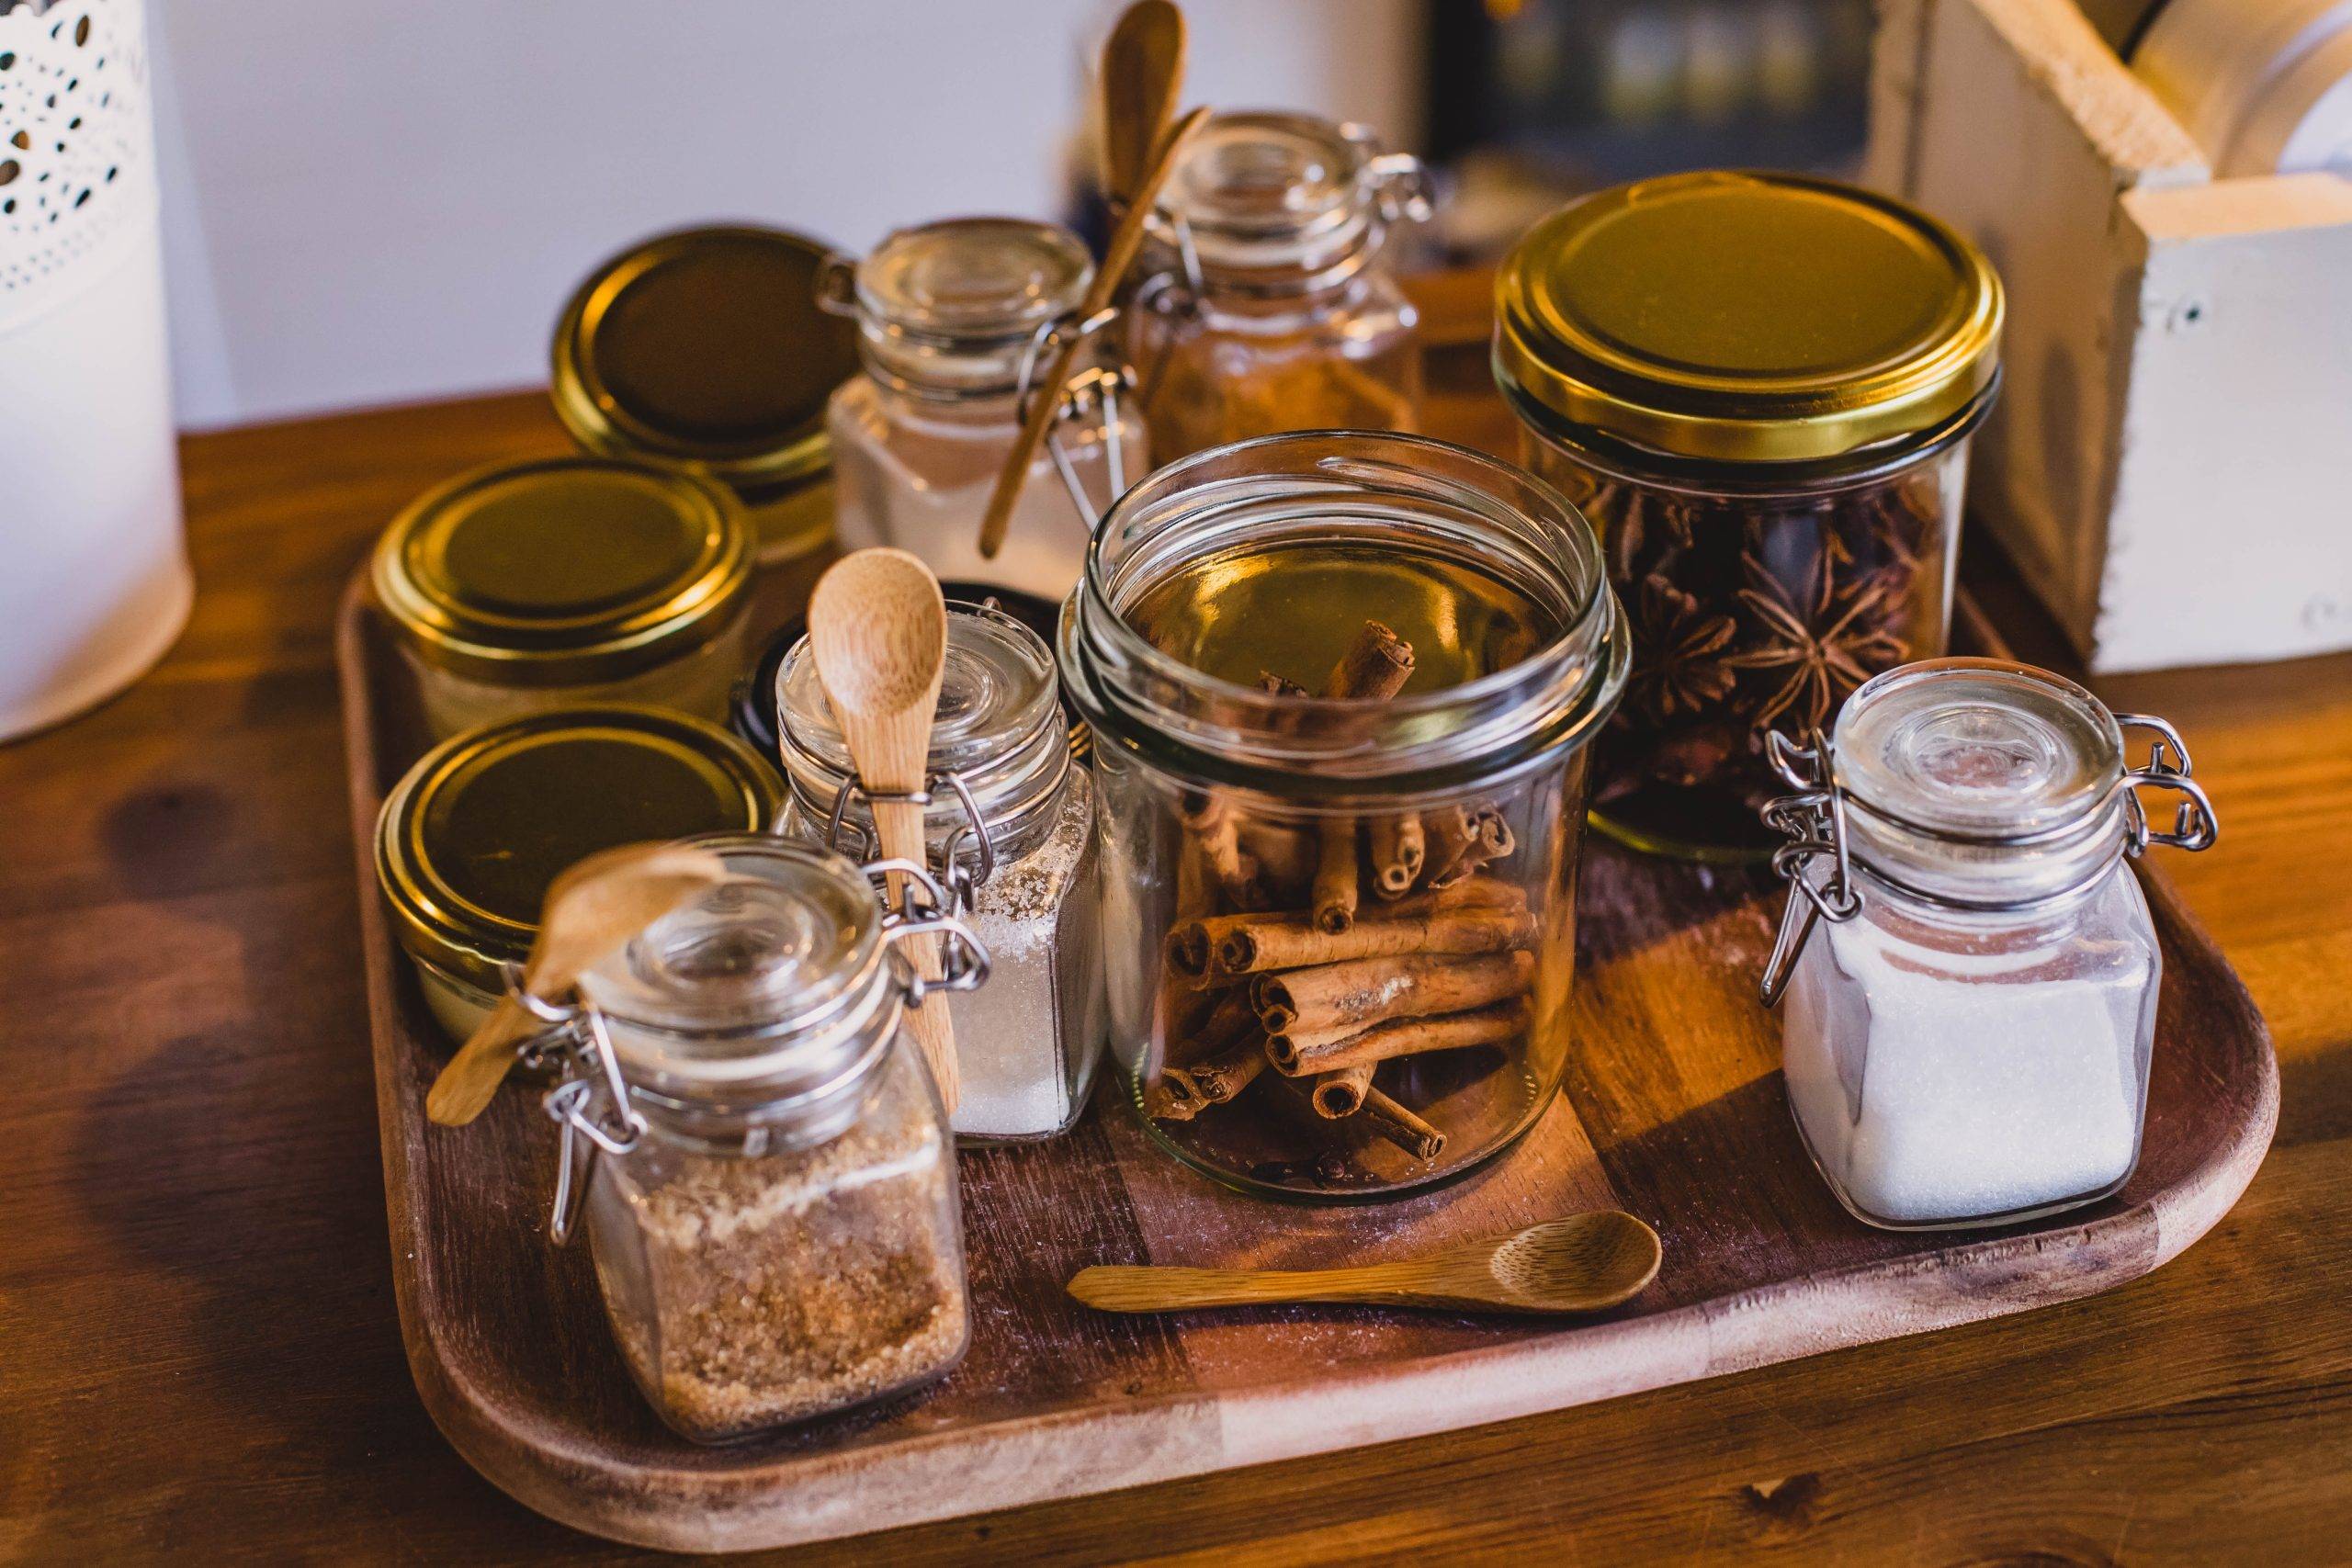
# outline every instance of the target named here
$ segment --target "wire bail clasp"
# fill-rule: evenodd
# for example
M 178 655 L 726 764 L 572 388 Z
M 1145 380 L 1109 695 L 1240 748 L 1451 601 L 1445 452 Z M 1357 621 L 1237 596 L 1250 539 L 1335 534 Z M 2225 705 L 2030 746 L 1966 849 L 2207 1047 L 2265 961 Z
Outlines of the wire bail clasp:
M 974 931 L 953 911 L 953 895 L 927 867 L 908 859 L 889 857 L 867 861 L 860 867 L 879 891 L 885 910 L 881 929 L 909 1006 L 918 1008 L 933 994 L 974 991 L 986 983 L 991 969 L 991 957 Z M 906 942 L 930 933 L 945 937 L 939 978 L 926 978 L 907 953 Z M 892 873 L 903 876 L 894 903 L 889 885 Z
M 565 1076 L 542 1097 L 543 1110 L 560 1128 L 557 1180 L 548 1224 L 549 1238 L 560 1247 L 573 1235 L 598 1153 L 622 1156 L 632 1151 L 650 1126 L 646 1118 L 632 1103 L 601 1011 L 589 1004 L 556 1004 L 533 996 L 521 987 L 518 971 L 509 970 L 508 991 L 533 1016 L 560 1028 L 544 1052 L 563 1061 Z
M 1014 400 L 1017 421 L 1025 425 L 1035 412 L 1035 399 L 1051 396 L 1057 404 L 1044 438 L 1046 449 L 1079 519 L 1092 530 L 1101 521 L 1061 439 L 1062 427 L 1098 415 L 1102 425 L 1110 495 L 1114 499 L 1125 490 L 1127 467 L 1119 397 L 1136 387 L 1135 369 L 1124 361 L 1083 368 L 1058 389 L 1036 385 L 1039 366 L 1057 357 L 1063 347 L 1096 337 L 1121 318 L 1120 307 L 1111 304 L 1081 319 L 1065 317 L 1040 323 L 1024 349 L 1019 365 Z
M 1800 745 L 1777 729 L 1766 732 L 1767 759 L 1775 773 L 1795 791 L 1768 802 L 1759 811 L 1765 824 L 1788 839 L 1771 855 L 1772 871 L 1791 886 L 1773 946 L 1759 981 L 1759 995 L 1766 1008 L 1778 1004 L 1818 919 L 1843 924 L 1860 913 L 1864 900 L 1854 884 L 1847 834 L 1844 793 L 1836 781 L 1830 744 L 1818 728 L 1809 732 L 1809 744 Z M 1831 862 L 1830 871 L 1818 886 L 1806 873 L 1812 863 L 1825 857 Z
M 876 802 L 910 805 L 927 811 L 943 787 L 956 795 L 965 819 L 951 831 L 941 847 L 938 880 L 945 883 L 947 913 L 970 910 L 976 890 L 991 880 L 996 867 L 996 849 L 986 821 L 962 775 L 952 770 L 930 775 L 925 789 L 907 792 L 874 792 L 852 777 L 836 791 L 828 822 L 825 845 L 861 863 L 870 862 L 880 852 L 871 809 Z M 846 814 L 853 795 L 866 804 L 866 820 L 858 826 L 859 846 L 854 852 L 843 847 L 842 835 L 848 825 Z M 973 851 L 974 865 L 966 866 L 964 852 L 968 842 Z
M 2143 729 L 2154 733 L 2146 764 L 2124 769 L 2123 779 L 2128 854 L 2137 858 L 2152 844 L 2197 852 L 2211 848 L 2218 837 L 2218 820 L 2209 796 L 2191 776 L 2193 764 L 2186 746 L 2176 728 L 2161 716 L 2118 713 L 2114 716 L 2120 730 Z M 2171 831 L 2154 831 L 2139 792 L 2143 786 L 2165 790 L 2185 797 L 2177 805 Z

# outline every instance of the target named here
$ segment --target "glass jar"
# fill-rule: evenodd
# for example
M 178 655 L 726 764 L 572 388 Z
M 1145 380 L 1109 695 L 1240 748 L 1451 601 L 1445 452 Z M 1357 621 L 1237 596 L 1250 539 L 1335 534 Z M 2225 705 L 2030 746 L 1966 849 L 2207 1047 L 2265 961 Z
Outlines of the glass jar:
M 2137 1164 L 2163 959 L 2145 900 L 2126 863 L 2154 842 L 2202 851 L 2214 841 L 2217 823 L 2177 734 L 2160 718 L 2112 713 L 2083 688 L 2049 672 L 2001 660 L 1949 658 L 1908 666 L 1866 682 L 1847 703 L 1830 739 L 1771 740 L 1772 764 L 1799 793 L 1773 801 L 1768 814 L 1790 841 L 1774 861 L 1792 888 L 1763 988 L 1766 1004 L 1781 1003 L 1786 1092 L 1805 1145 L 1838 1199 L 1860 1220 L 1886 1229 L 1925 1229 L 2014 1223 L 2090 1202 L 2120 1190 Z M 2139 791 L 2153 787 L 2180 796 L 2171 831 L 2152 830 Z M 2147 764 L 2125 766 L 2126 729 L 2155 738 Z
M 536 1009 L 569 1023 L 564 1078 L 545 1100 L 564 1132 L 552 1235 L 568 1240 L 581 1196 L 600 1287 L 623 1359 L 645 1396 L 670 1427 L 695 1442 L 723 1442 L 909 1392 L 951 1371 L 968 1344 L 969 1321 L 953 1148 L 931 1078 L 902 1027 L 902 1000 L 925 1001 L 910 965 L 895 960 L 888 939 L 918 930 L 964 934 L 952 919 L 888 917 L 860 868 L 828 852 L 761 834 L 695 839 L 724 859 L 726 880 L 658 919 L 580 979 L 577 1009 Z
M 584 451 L 681 467 L 729 490 L 754 528 L 762 565 L 805 573 L 809 587 L 827 558 L 834 524 L 831 444 L 823 423 L 827 399 L 856 369 L 855 335 L 849 323 L 817 310 L 812 288 L 831 248 L 808 237 L 776 229 L 741 225 L 679 230 L 635 244 L 592 271 L 568 303 L 554 337 L 551 398 L 560 419 Z
M 1153 453 L 1162 463 L 1207 447 L 1265 434 L 1305 429 L 1417 430 L 1424 388 L 1416 314 L 1382 256 L 1395 223 L 1430 215 L 1425 172 L 1411 155 L 1384 153 L 1370 130 L 1295 113 L 1230 113 L 1216 115 L 1193 140 L 1160 197 L 1159 275 L 1138 292 L 1130 335 Z
M 1554 491 L 1506 464 L 1449 445 L 1402 435 L 1319 432 L 1272 437 L 1195 454 L 1134 487 L 1106 519 L 1062 627 L 1061 668 L 1092 731 L 1113 1041 L 1147 1126 L 1162 1147 L 1223 1182 L 1261 1194 L 1343 1200 L 1385 1196 L 1464 1175 L 1532 1126 L 1557 1089 L 1565 1062 L 1587 742 L 1603 723 L 1624 681 L 1629 646 L 1589 529 Z
M 1105 1037 L 1100 897 L 1095 869 L 1092 780 L 1074 762 L 1052 657 L 1042 638 L 1013 618 L 989 607 L 950 604 L 941 691 L 930 744 L 926 833 L 933 866 L 993 962 L 987 987 L 949 998 L 960 1085 L 952 1122 L 958 1136 L 979 1142 L 1044 1139 L 1067 1131 L 1083 1109 Z M 854 773 L 847 746 L 827 704 L 806 641 L 787 654 L 774 688 L 790 795 L 785 830 L 840 849 L 861 841 L 871 854 L 871 812 L 858 791 L 842 792 Z
M 572 457 L 480 468 L 424 494 L 385 529 L 371 559 L 371 587 L 414 677 L 425 726 L 435 739 L 562 705 L 648 704 L 721 720 L 743 655 L 752 577 L 752 533 L 729 494 L 686 473 L 621 459 Z
M 839 536 L 844 548 L 892 545 L 920 557 L 939 577 L 968 579 L 1062 599 L 1076 580 L 1093 523 L 1127 481 L 1148 468 L 1141 426 L 1120 407 L 1117 373 L 1097 354 L 1085 355 L 1046 447 L 1034 458 L 998 555 L 984 558 L 978 548 L 981 520 L 997 479 L 1018 437 L 1036 368 L 1051 358 L 1051 335 L 1095 329 L 1069 320 L 1093 280 L 1093 263 L 1078 237 L 1056 225 L 1000 217 L 947 220 L 894 232 L 855 265 L 838 260 L 820 284 L 826 307 L 855 316 L 864 370 L 833 394 L 828 419 L 839 472 Z
M 1595 757 L 1594 820 L 1634 847 L 1701 859 L 1759 859 L 1772 844 L 1757 810 L 1777 790 L 1763 750 L 1770 733 L 1804 737 L 1871 674 L 1944 649 L 1970 435 L 1995 395 L 2003 294 L 1983 254 L 1946 226 L 1891 198 L 1804 176 L 1708 172 L 1652 179 L 1585 197 L 1528 231 L 1498 277 L 1495 374 L 1524 427 L 1523 457 L 1592 518 L 1634 630 L 1634 670 L 1625 700 Z
M 782 792 L 771 768 L 732 735 L 696 719 L 647 708 L 608 707 L 536 715 L 461 734 L 430 750 L 390 790 L 379 811 L 374 841 L 375 870 L 398 940 L 413 962 L 426 1009 L 454 1042 L 464 1041 L 483 1021 L 502 993 L 505 965 L 522 964 L 530 951 L 549 883 L 591 853 L 625 844 L 766 827 L 781 806 Z

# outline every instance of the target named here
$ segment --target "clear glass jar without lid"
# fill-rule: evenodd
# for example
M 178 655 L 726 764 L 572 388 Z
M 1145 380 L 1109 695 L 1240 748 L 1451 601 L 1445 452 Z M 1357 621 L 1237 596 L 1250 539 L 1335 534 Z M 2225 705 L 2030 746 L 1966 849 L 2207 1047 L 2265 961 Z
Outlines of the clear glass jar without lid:
M 1549 1104 L 1566 1066 L 1586 745 L 1617 700 L 1630 654 L 1590 529 L 1554 491 L 1510 466 L 1458 447 L 1406 435 L 1307 432 L 1216 448 L 1170 466 L 1131 490 L 1105 521 L 1062 631 L 1061 668 L 1092 734 L 1113 1039 L 1144 1122 L 1163 1148 L 1225 1183 L 1266 1195 L 1347 1201 L 1385 1196 L 1460 1176 L 1509 1146 Z
M 837 473 L 838 536 L 844 548 L 890 545 L 919 556 L 938 576 L 1001 584 L 1059 601 L 1075 582 L 1092 524 L 1121 489 L 1149 468 L 1141 424 L 1123 409 L 1121 370 L 1092 346 L 1083 354 L 1046 446 L 1032 461 L 999 554 L 983 558 L 978 542 L 984 510 L 1034 398 L 1046 393 L 1030 383 L 1052 360 L 1055 342 L 1069 333 L 1093 334 L 1106 323 L 1071 320 L 1093 279 L 1093 263 L 1078 237 L 1055 225 L 1001 217 L 943 220 L 889 234 L 861 262 L 836 258 L 818 283 L 825 308 L 856 318 L 863 370 L 834 392 L 828 412 Z
M 722 1442 L 904 1393 L 944 1376 L 963 1356 L 970 1327 L 953 1148 L 931 1079 L 902 1030 L 902 1000 L 930 1005 L 891 942 L 918 929 L 950 934 L 949 985 L 984 973 L 952 918 L 888 916 L 862 868 L 818 848 L 754 833 L 693 840 L 723 858 L 726 879 L 659 919 L 581 978 L 576 1010 L 534 1009 L 563 1025 L 564 1077 L 545 1101 L 563 1131 L 552 1235 L 567 1241 L 583 1205 L 598 1280 L 623 1358 L 646 1397 L 671 1427 L 695 1442 Z
M 1763 753 L 1768 735 L 1804 736 L 1871 674 L 1945 649 L 1970 434 L 1990 406 L 1996 386 L 2003 293 L 1984 256 L 1949 227 L 1894 199 L 1832 182 L 1789 175 L 1704 172 L 1645 180 L 1584 197 L 1528 231 L 1498 272 L 1494 357 L 1497 380 L 1524 426 L 1522 458 L 1591 517 L 1633 626 L 1635 671 L 1611 732 L 1595 750 L 1594 821 L 1634 847 L 1702 859 L 1761 860 L 1772 847 L 1757 812 L 1778 789 Z
M 984 989 L 949 998 L 961 1085 L 952 1123 L 959 1136 L 978 1141 L 1034 1140 L 1064 1133 L 1081 1112 L 1104 1042 L 1104 1003 L 1091 779 L 1074 762 L 1051 654 L 1041 638 L 1009 615 L 979 605 L 951 604 L 940 696 L 930 745 L 926 833 L 933 867 L 992 959 L 991 980 Z M 786 654 L 775 688 L 782 756 L 791 787 L 785 830 L 840 849 L 871 853 L 871 814 L 861 792 L 850 786 L 854 767 L 804 640 Z
M 1762 993 L 1782 1008 L 1786 1091 L 1805 1145 L 1835 1195 L 1857 1217 L 1883 1228 L 1918 1229 L 2013 1223 L 2090 1202 L 2120 1190 L 2137 1164 L 2163 961 L 2146 902 L 2126 863 L 2153 842 L 2199 851 L 2213 843 L 2217 823 L 2178 735 L 2161 718 L 2113 714 L 2083 688 L 2046 671 L 2001 660 L 1951 658 L 1878 675 L 1849 698 L 1829 739 L 1771 740 L 1772 765 L 1799 792 L 1773 801 L 1766 815 L 1789 840 L 1774 860 L 1792 889 Z M 2142 790 L 2177 796 L 2171 829 L 2152 829 Z M 2147 763 L 2126 767 L 2126 731 L 2154 736 Z
M 1426 175 L 1409 154 L 1383 152 L 1371 130 L 1296 113 L 1219 113 L 1196 135 L 1160 197 L 1155 277 L 1138 291 L 1129 336 L 1153 451 L 1159 462 L 1258 435 L 1305 429 L 1417 430 L 1420 422 L 1422 370 L 1415 310 L 1398 286 L 1383 249 L 1398 221 L 1424 220 L 1430 210 Z

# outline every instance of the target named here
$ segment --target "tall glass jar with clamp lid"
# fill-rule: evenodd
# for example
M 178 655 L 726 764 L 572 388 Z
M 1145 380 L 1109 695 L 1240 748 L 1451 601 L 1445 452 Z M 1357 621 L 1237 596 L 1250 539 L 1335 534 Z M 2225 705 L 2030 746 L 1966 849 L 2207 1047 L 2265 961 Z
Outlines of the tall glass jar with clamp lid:
M 658 919 L 581 978 L 576 1006 L 521 998 L 561 1031 L 547 1053 L 561 1056 L 564 1076 L 544 1102 L 563 1134 L 552 1237 L 563 1244 L 584 1212 L 600 1286 L 625 1363 L 662 1420 L 689 1439 L 718 1443 L 910 1391 L 952 1371 L 968 1343 L 969 1319 L 953 1153 L 934 1087 L 900 1028 L 903 1006 L 927 1005 L 926 989 L 968 987 L 986 978 L 986 955 L 944 907 L 945 894 L 921 868 L 897 862 L 862 867 L 814 847 L 751 833 L 691 840 L 724 861 L 724 879 Z M 897 954 L 896 941 L 923 931 L 948 936 L 947 979 L 926 986 Z M 868 876 L 907 871 L 911 911 L 886 912 Z
M 960 1137 L 989 1141 L 1041 1139 L 1067 1131 L 1081 1111 L 1107 1033 L 1091 776 L 1075 763 L 1051 652 L 1035 634 L 1010 616 L 984 606 L 951 604 L 941 692 L 928 757 L 925 828 L 933 869 L 995 963 L 988 989 L 950 998 L 961 1085 L 953 1124 Z M 842 849 L 870 839 L 871 812 L 804 640 L 786 656 L 775 687 L 782 759 L 791 785 L 785 830 Z
M 1427 178 L 1417 158 L 1384 152 L 1371 130 L 1297 113 L 1220 113 L 1197 135 L 1170 180 L 1154 220 L 1160 270 L 1137 294 L 1130 335 L 1154 456 L 1162 463 L 1224 443 L 1299 429 L 1418 430 L 1423 379 L 1415 316 L 1384 256 L 1385 244 L 1398 221 L 1424 220 L 1431 210 Z
M 1021 492 L 1002 550 L 984 559 L 977 543 L 989 493 L 1018 437 L 1036 373 L 1066 333 L 1098 334 L 1113 318 L 1071 319 L 1093 278 L 1093 262 L 1076 236 L 1055 225 L 1004 218 L 966 218 L 892 232 L 862 262 L 835 257 L 819 279 L 820 303 L 858 321 L 862 370 L 834 392 L 828 413 L 837 474 L 838 536 L 844 549 L 890 545 L 918 555 L 938 576 L 1001 584 L 1059 600 L 1076 581 L 1093 522 L 1130 480 L 1148 468 L 1140 425 L 1123 409 L 1124 368 L 1097 354 L 1058 395 L 1066 403 Z
M 2199 851 L 2214 842 L 2217 821 L 2177 732 L 2159 717 L 2112 714 L 2087 691 L 2050 672 L 1996 660 L 1946 659 L 1901 667 L 1861 684 L 1840 713 L 1833 735 L 1799 744 L 1776 732 L 1768 743 L 1770 764 L 1797 791 L 1770 804 L 1766 819 L 1787 837 L 1774 862 L 1792 890 L 1761 988 L 1767 1005 L 1781 1005 L 1786 1089 L 1804 1144 L 1835 1194 L 1855 1216 L 1881 1228 L 1918 1229 L 2014 1223 L 2093 1201 L 2121 1188 L 2139 1157 L 2162 962 L 2147 904 L 2126 863 L 2153 843 Z M 2140 793 L 2153 788 L 2179 796 L 2170 830 L 2153 827 Z M 2126 765 L 2126 733 L 2154 736 L 2147 762 Z

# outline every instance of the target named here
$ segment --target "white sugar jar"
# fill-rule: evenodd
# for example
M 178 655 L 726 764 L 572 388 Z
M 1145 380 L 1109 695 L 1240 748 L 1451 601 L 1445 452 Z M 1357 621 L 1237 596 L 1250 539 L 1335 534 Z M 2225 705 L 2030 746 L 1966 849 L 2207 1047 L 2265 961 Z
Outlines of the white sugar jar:
M 1836 1196 L 1860 1220 L 1887 1229 L 1928 1229 L 2016 1223 L 2099 1200 L 2123 1186 L 2139 1158 L 2162 960 L 2147 904 L 2126 862 L 2153 842 L 2201 851 L 2214 841 L 2216 820 L 2178 736 L 2163 719 L 2113 713 L 2082 687 L 2047 671 L 1996 660 L 1946 659 L 1906 665 L 1869 681 L 1847 702 L 1831 737 L 1800 746 L 1771 737 L 1772 765 L 1799 792 L 1773 801 L 1765 817 L 1788 838 L 1774 864 L 1792 886 L 1762 995 L 1781 1007 L 1784 1075 L 1792 1110 L 1808 1151 Z M 2138 792 L 2153 787 L 2179 795 L 2171 831 L 2153 830 Z M 2137 728 L 2156 738 L 2145 766 L 2126 766 L 2124 731 Z

